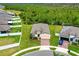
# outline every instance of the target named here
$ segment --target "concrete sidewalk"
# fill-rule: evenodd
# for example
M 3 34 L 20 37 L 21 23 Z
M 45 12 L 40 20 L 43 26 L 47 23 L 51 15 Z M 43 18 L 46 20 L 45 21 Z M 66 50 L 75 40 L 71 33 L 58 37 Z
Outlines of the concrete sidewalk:
M 19 43 L 15 43 L 13 44 L 6 45 L 4 46 L 0 46 L 0 50 L 8 49 L 11 48 L 19 46 Z

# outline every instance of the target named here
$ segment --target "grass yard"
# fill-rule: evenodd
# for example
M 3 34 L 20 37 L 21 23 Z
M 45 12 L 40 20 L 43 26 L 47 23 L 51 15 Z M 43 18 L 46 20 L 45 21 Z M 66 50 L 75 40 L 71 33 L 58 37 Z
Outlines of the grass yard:
M 21 23 L 13 23 L 11 24 L 16 26 L 17 25 L 21 25 Z
M 23 23 L 22 28 L 22 36 L 20 46 L 21 50 L 22 49 L 35 46 L 39 46 L 40 45 L 40 41 L 38 40 L 34 40 L 30 39 L 30 34 L 32 26 L 33 25 L 24 25 Z
M 34 49 L 30 49 L 32 50 L 25 51 L 15 56 L 20 56 L 24 54 L 29 53 L 34 51 L 38 51 L 39 49 L 40 48 L 36 48 Z
M 18 28 L 11 28 L 11 31 L 9 32 L 13 33 L 17 32 L 21 32 L 21 27 L 16 27 Z
M 19 42 L 20 36 L 9 36 L 5 37 L 0 37 L 0 46 L 5 45 L 11 44 L 14 43 Z
M 16 47 L 8 49 L 4 50 L 1 50 L 0 52 L 0 56 L 10 56 L 18 51 L 19 51 L 19 47 Z
M 69 49 L 74 51 L 78 53 L 79 53 L 79 46 L 74 45 L 70 45 L 69 48 Z
M 59 33 L 61 31 L 62 27 L 63 26 L 55 25 L 49 25 L 50 32 L 51 36 L 50 43 L 51 46 L 58 46 L 59 37 L 55 36 L 55 33 Z

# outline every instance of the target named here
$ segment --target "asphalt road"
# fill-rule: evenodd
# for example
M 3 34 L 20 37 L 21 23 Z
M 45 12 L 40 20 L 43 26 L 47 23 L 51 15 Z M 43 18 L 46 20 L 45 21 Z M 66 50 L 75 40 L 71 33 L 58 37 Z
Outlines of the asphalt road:
M 32 52 L 22 55 L 23 56 L 53 56 L 53 51 L 49 50 L 39 50 L 41 51 L 36 51 Z

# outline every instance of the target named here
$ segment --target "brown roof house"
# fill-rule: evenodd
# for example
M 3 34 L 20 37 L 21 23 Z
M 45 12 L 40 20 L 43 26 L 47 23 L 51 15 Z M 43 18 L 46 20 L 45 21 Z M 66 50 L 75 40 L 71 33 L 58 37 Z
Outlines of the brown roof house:
M 63 26 L 63 28 L 61 32 L 60 33 L 60 39 L 62 39 L 66 40 L 70 42 L 78 42 L 79 38 L 79 28 L 78 27 L 70 26 Z

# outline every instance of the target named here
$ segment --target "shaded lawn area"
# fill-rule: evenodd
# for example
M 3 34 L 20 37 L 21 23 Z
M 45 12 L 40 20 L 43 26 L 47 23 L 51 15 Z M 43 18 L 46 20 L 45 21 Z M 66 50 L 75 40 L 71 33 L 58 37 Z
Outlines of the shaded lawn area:
M 0 51 L 0 56 L 10 56 L 18 51 L 19 51 L 19 47 L 13 47 L 15 48 L 11 48 L 3 50 Z
M 50 32 L 51 36 L 50 43 L 51 46 L 58 46 L 59 37 L 55 36 L 55 33 L 59 33 L 61 31 L 62 27 L 63 26 L 57 25 L 49 25 Z
M 0 37 L 0 46 L 5 45 L 11 44 L 14 43 L 18 43 L 20 38 L 20 36 L 8 36 L 6 37 Z
M 32 26 L 33 25 L 28 25 L 22 24 L 22 36 L 20 44 L 20 48 L 22 49 L 35 46 L 39 46 L 40 45 L 40 41 L 38 40 L 34 40 L 30 39 L 30 34 Z
M 21 32 L 21 27 L 16 27 L 18 28 L 11 28 L 11 31 L 9 32 L 13 33 L 17 32 Z

